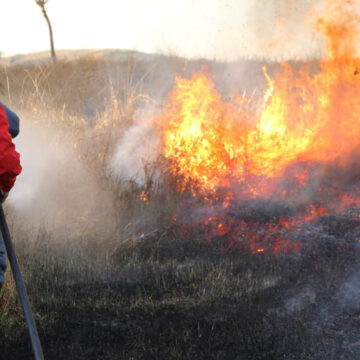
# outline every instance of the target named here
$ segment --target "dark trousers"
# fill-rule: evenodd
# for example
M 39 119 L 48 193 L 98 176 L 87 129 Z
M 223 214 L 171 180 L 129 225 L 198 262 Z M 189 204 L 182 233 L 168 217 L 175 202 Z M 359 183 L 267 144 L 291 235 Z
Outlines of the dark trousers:
M 0 233 L 0 290 L 3 285 L 5 280 L 4 279 L 6 268 L 7 267 L 6 262 L 6 251 L 4 241 L 1 232 Z

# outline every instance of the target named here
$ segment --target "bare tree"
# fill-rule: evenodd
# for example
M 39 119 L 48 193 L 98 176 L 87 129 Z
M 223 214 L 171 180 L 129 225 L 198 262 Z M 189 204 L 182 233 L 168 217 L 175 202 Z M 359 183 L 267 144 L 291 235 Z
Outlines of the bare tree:
M 45 17 L 46 21 L 48 25 L 50 38 L 51 54 L 52 59 L 55 64 L 56 61 L 56 57 L 54 45 L 53 34 L 51 23 L 48 16 L 46 11 L 45 6 L 48 1 L 49 0 L 35 0 L 36 4 L 40 7 L 44 17 Z

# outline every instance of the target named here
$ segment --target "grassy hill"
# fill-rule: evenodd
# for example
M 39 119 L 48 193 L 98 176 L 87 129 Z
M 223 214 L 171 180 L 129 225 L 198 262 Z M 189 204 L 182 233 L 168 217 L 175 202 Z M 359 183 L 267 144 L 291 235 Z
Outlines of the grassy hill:
M 56 53 L 58 60 L 63 61 L 61 60 L 72 61 L 85 57 L 102 60 L 119 61 L 124 61 L 130 57 L 142 61 L 151 61 L 155 58 L 163 56 L 164 55 L 145 53 L 133 50 L 110 49 L 96 50 L 58 50 Z M 31 65 L 42 64 L 51 61 L 48 50 L 40 52 L 27 54 L 19 54 L 7 57 L 0 58 L 0 65 Z

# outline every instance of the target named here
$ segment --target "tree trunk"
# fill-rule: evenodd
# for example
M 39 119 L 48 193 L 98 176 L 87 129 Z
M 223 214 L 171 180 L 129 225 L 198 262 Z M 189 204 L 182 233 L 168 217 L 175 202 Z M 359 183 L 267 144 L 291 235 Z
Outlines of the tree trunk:
M 56 55 L 54 45 L 53 35 L 52 28 L 51 24 L 46 12 L 45 7 L 46 6 L 41 6 L 41 9 L 44 16 L 48 25 L 49 31 L 50 39 L 51 55 L 53 63 L 56 63 Z

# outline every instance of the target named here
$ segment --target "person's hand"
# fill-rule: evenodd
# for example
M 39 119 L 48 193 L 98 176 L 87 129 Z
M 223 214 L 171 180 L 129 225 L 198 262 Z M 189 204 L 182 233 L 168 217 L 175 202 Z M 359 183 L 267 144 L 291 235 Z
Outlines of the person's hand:
M 1 203 L 4 203 L 7 198 L 9 194 L 9 192 L 4 192 L 4 191 L 0 189 L 0 199 Z

